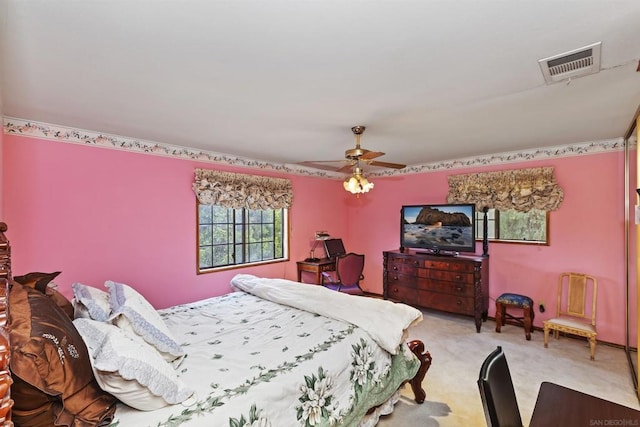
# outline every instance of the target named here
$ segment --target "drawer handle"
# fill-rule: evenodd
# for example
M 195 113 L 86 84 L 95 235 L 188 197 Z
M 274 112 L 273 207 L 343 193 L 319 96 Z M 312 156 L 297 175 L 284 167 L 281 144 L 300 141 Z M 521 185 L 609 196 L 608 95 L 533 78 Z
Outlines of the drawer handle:
M 456 290 L 459 292 L 462 292 L 463 290 L 463 288 L 459 286 L 457 288 L 456 286 Z
M 398 271 L 398 267 L 394 265 L 392 268 L 394 271 Z
M 414 266 L 419 266 L 419 262 L 418 261 L 414 261 Z
M 398 291 L 398 288 L 394 288 L 393 291 L 395 293 L 399 292 Z
M 461 300 L 457 300 L 457 305 L 462 305 L 462 301 Z
M 463 277 L 461 275 L 457 275 L 455 276 L 456 280 L 459 280 Z
M 393 280 L 397 281 L 398 280 L 398 276 L 394 276 L 393 279 Z

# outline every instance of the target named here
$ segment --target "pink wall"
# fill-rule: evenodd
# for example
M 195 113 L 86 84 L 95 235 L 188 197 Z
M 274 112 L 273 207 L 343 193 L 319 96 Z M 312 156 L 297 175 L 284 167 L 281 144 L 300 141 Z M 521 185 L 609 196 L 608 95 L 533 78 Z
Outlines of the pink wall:
M 294 204 L 290 214 L 290 261 L 200 275 L 196 275 L 196 212 L 195 197 L 191 189 L 195 167 L 222 169 L 219 165 L 13 136 L 5 135 L 4 143 L 5 203 L 5 219 L 9 228 L 8 235 L 12 243 L 14 274 L 18 275 L 33 271 L 63 271 L 56 281 L 65 295 L 70 296 L 70 284 L 76 281 L 99 287 L 107 280 L 121 281 L 138 289 L 158 308 L 229 292 L 230 277 L 242 272 L 263 276 L 296 279 L 296 260 L 307 258 L 315 229 L 326 229 L 338 235 L 346 233 L 340 218 L 346 217 L 346 209 L 341 204 L 342 192 L 335 191 L 338 181 L 290 175 L 294 191 Z M 223 169 L 264 175 L 283 176 L 271 172 L 227 167 Z
M 344 238 L 347 249 L 367 255 L 363 288 L 373 292 L 382 293 L 382 251 L 397 248 L 399 243 L 399 211 L 402 204 L 437 203 L 445 201 L 448 188 L 447 176 L 453 174 L 552 165 L 566 198 L 560 209 L 551 214 L 551 247 L 490 243 L 490 295 L 493 300 L 504 291 L 521 292 L 547 304 L 549 310 L 543 314 L 536 312 L 535 324 L 539 326 L 553 311 L 557 276 L 561 271 L 575 270 L 590 273 L 599 279 L 598 331 L 600 339 L 622 344 L 624 340 L 625 271 L 624 266 L 624 154 L 617 152 L 472 169 L 436 172 L 375 179 L 375 190 L 358 198 L 344 192 L 339 181 L 289 175 L 294 187 L 294 203 L 291 213 L 291 261 L 203 275 L 196 275 L 195 199 L 191 189 L 194 168 L 203 167 L 282 177 L 277 173 L 228 167 L 192 161 L 118 151 L 8 135 L 4 135 L 4 216 L 12 243 L 15 274 L 37 271 L 63 271 L 57 282 L 65 295 L 70 295 L 70 283 L 77 281 L 100 287 L 107 279 L 132 284 L 158 308 L 228 292 L 230 278 L 241 271 L 261 276 L 296 278 L 296 261 L 308 256 L 314 230 L 328 230 L 332 235 Z
M 360 242 L 357 249 L 366 253 L 367 261 L 365 272 L 367 288 L 374 292 L 382 292 L 382 251 L 399 248 L 399 211 L 402 204 L 445 203 L 448 190 L 447 176 L 465 173 L 545 166 L 554 166 L 557 181 L 564 190 L 564 201 L 559 210 L 551 213 L 550 224 L 551 246 L 538 246 L 495 243 L 490 243 L 490 317 L 495 313 L 494 299 L 504 292 L 522 293 L 532 297 L 537 304 L 543 300 L 549 309 L 543 314 L 536 310 L 535 325 L 542 326 L 542 321 L 550 316 L 555 309 L 554 297 L 559 273 L 565 271 L 578 271 L 588 273 L 597 277 L 600 291 L 598 301 L 598 339 L 623 344 L 625 319 L 624 218 L 624 155 L 621 151 L 603 154 L 582 156 L 489 167 L 437 172 L 376 179 L 374 193 L 364 201 L 350 204 L 348 214 L 349 240 Z M 481 254 L 482 248 L 479 242 L 476 253 Z

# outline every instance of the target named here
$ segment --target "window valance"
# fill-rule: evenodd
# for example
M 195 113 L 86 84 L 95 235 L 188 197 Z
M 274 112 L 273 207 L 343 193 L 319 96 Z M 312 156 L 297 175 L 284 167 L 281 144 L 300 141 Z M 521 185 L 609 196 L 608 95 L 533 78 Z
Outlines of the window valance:
M 257 210 L 288 208 L 292 205 L 293 195 L 291 181 L 287 179 L 276 178 L 200 169 L 196 169 L 193 189 L 200 203 L 210 205 L 217 205 L 229 208 L 245 208 Z
M 548 211 L 557 210 L 563 200 L 563 191 L 555 180 L 553 166 L 536 168 L 480 173 L 448 176 L 449 190 L 447 199 L 448 203 L 475 203 L 477 209 L 481 210 L 485 207 L 501 210 L 511 209 L 521 212 L 527 212 L 533 209 Z

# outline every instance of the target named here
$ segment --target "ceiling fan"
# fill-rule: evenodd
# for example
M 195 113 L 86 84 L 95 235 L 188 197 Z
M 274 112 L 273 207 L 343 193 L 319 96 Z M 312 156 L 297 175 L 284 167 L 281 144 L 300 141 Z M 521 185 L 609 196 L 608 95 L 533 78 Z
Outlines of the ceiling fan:
M 320 169 L 341 172 L 349 172 L 355 167 L 359 168 L 361 162 L 372 166 L 387 168 L 402 169 L 407 165 L 397 163 L 383 162 L 374 159 L 383 156 L 385 152 L 374 151 L 362 148 L 360 142 L 361 136 L 367 127 L 363 126 L 355 126 L 351 128 L 356 138 L 356 143 L 355 147 L 345 151 L 345 160 L 309 161 L 300 162 L 300 164 Z M 339 162 L 346 162 L 346 165 L 339 167 L 325 165 L 322 163 L 336 163 Z

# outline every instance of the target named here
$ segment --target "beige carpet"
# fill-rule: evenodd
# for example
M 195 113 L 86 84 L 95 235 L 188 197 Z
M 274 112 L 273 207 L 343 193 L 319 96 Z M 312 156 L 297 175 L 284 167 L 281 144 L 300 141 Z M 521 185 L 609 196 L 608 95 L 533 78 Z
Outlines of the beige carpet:
M 599 344 L 596 349 L 596 361 L 590 361 L 587 341 L 563 337 L 558 340 L 550 338 L 549 348 L 544 349 L 542 332 L 534 331 L 531 341 L 526 341 L 522 327 L 505 325 L 500 334 L 495 332 L 495 321 L 489 320 L 483 324 L 481 333 L 476 333 L 474 322 L 471 318 L 424 310 L 424 321 L 410 330 L 410 339 L 421 339 L 433 357 L 433 362 L 423 384 L 427 394 L 426 401 L 421 405 L 415 404 L 410 388 L 406 387 L 394 413 L 381 419 L 378 426 L 383 427 L 396 426 L 445 427 L 486 426 L 477 384 L 479 369 L 485 357 L 499 345 L 503 348 L 509 365 L 524 426 L 528 425 L 535 403 L 540 384 L 544 381 L 553 382 L 640 410 L 635 392 L 625 352 L 620 348 Z

